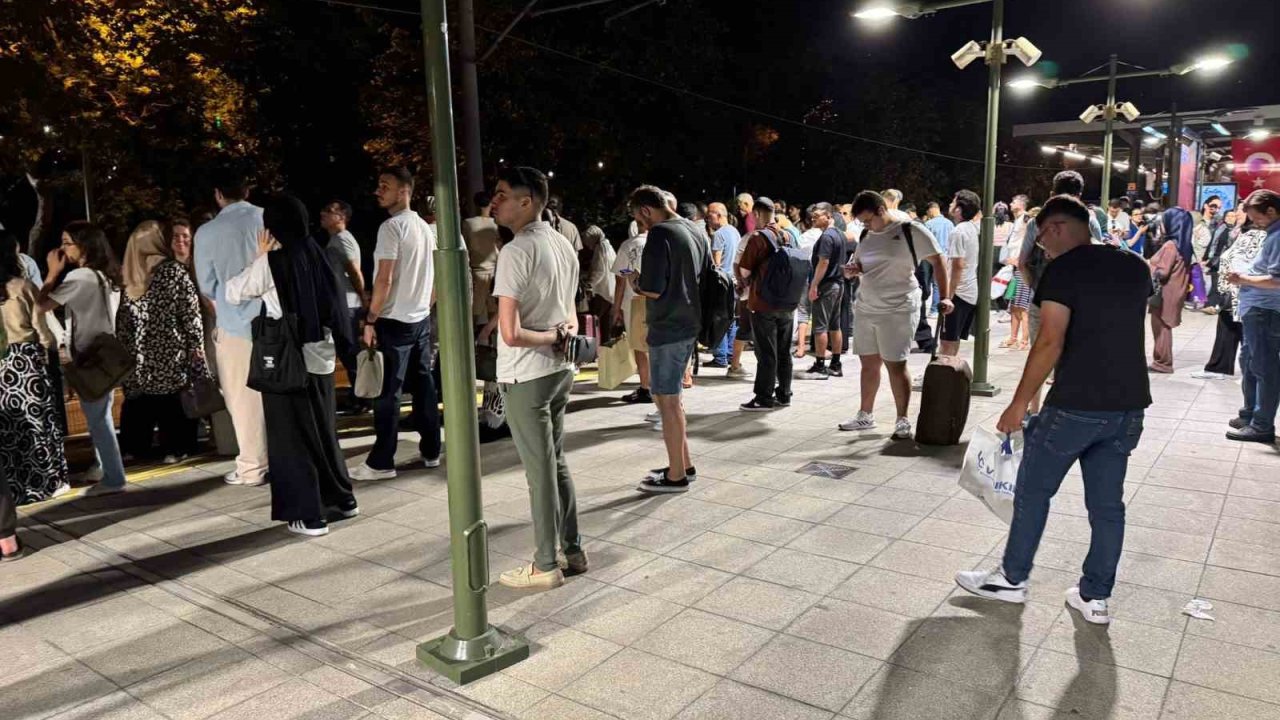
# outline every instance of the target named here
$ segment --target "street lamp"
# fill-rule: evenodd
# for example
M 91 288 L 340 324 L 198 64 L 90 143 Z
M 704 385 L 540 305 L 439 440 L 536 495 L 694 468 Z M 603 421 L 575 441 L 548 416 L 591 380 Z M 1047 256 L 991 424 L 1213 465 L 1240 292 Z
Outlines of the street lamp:
M 983 182 L 983 216 L 981 227 L 978 268 L 978 312 L 976 318 L 972 391 L 974 395 L 991 397 L 998 393 L 998 389 L 988 382 L 988 357 L 990 349 L 990 290 L 993 266 L 995 217 L 990 210 L 995 201 L 999 100 L 1002 66 L 1011 55 L 1027 66 L 1035 64 L 1042 52 L 1024 37 L 1006 41 L 1003 36 L 1004 0 L 938 0 L 931 2 L 888 2 L 884 0 L 873 0 L 852 14 L 856 19 L 875 20 L 897 16 L 917 18 L 951 8 L 990 3 L 992 7 L 992 24 L 990 40 L 984 45 L 971 41 L 951 56 L 953 61 L 961 70 L 976 59 L 983 58 L 988 66 L 987 118 Z
M 1087 124 L 1101 117 L 1105 119 L 1103 151 L 1103 170 L 1101 174 L 1100 200 L 1103 204 L 1110 200 L 1110 189 L 1113 143 L 1113 128 L 1116 117 L 1121 116 L 1132 124 L 1140 115 L 1136 107 L 1128 102 L 1117 104 L 1115 94 L 1117 80 L 1150 77 L 1173 77 L 1186 75 L 1192 72 L 1214 72 L 1224 68 L 1232 63 L 1232 59 L 1225 55 L 1207 55 L 1189 63 L 1174 65 L 1166 69 L 1118 72 L 1118 58 L 1114 54 L 1109 57 L 1107 75 L 1088 75 L 1072 79 L 1038 78 L 1030 75 L 1020 77 L 1007 83 L 1011 88 L 1030 89 L 1035 87 L 1056 88 L 1085 83 L 1108 81 L 1107 100 L 1105 104 L 1089 106 L 1080 116 L 1080 120 Z M 1166 138 L 1165 134 L 1147 125 L 1142 130 L 1152 136 L 1145 142 L 1153 147 L 1158 142 L 1151 142 L 1152 138 L 1162 140 Z

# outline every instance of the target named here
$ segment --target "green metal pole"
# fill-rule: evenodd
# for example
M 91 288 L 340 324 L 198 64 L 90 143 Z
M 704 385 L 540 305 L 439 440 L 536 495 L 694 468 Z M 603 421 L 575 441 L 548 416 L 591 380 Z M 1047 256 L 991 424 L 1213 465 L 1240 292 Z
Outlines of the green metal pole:
M 436 318 L 440 341 L 446 437 L 448 441 L 448 494 L 455 626 L 447 635 L 424 642 L 416 648 L 418 661 L 463 685 L 528 658 L 529 649 L 525 641 L 508 636 L 488 624 L 485 592 L 488 584 L 487 532 L 482 509 L 478 429 L 475 402 L 475 371 L 467 256 L 461 237 L 445 0 L 422 0 L 423 44 L 426 61 L 439 237 L 434 263 L 437 297 Z
M 993 271 L 995 218 L 993 213 L 997 156 L 999 100 L 1002 65 L 1005 59 L 1003 48 L 1003 26 L 1004 0 L 993 0 L 993 14 L 991 40 L 988 49 L 989 78 L 986 140 L 983 191 L 983 218 L 981 222 L 980 247 L 978 266 L 978 297 L 976 318 L 972 394 L 989 397 L 996 395 L 1000 390 L 988 382 L 988 358 L 990 350 L 990 289 Z
M 1103 165 L 1101 177 L 1099 206 L 1104 208 L 1111 198 L 1110 192 L 1113 150 L 1113 131 L 1116 113 L 1117 55 L 1111 54 L 1109 64 L 1109 73 L 1107 97 L 1105 112 L 1105 129 L 1103 147 Z

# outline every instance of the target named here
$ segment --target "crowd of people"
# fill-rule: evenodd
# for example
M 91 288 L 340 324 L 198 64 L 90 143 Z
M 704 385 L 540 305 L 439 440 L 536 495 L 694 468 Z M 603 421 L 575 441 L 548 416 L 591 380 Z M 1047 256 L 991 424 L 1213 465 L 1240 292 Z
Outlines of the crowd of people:
M 858 358 L 860 405 L 840 431 L 874 431 L 879 386 L 887 373 L 894 409 L 893 439 L 911 439 L 909 355 L 918 352 L 957 355 L 982 312 L 1012 323 L 1004 348 L 1029 352 L 1022 379 L 998 428 L 1026 433 L 1012 534 L 1000 569 L 957 575 L 959 585 L 980 595 L 1021 603 L 1050 500 L 1073 462 L 1081 460 L 1095 546 L 1068 601 L 1092 622 L 1104 622 L 1123 535 L 1122 479 L 1150 400 L 1148 372 L 1173 372 L 1172 332 L 1185 308 L 1219 313 L 1214 356 L 1199 378 L 1231 375 L 1239 348 L 1244 406 L 1227 433 L 1234 440 L 1272 442 L 1280 380 L 1280 195 L 1259 190 L 1218 223 L 1223 198 L 1211 198 L 1198 213 L 1111 201 L 1106 209 L 1085 206 L 1080 173 L 1059 172 L 1049 198 L 1035 208 L 1025 194 L 993 205 L 996 273 L 1010 280 L 991 308 L 978 307 L 982 200 L 969 189 L 926 205 L 923 218 L 898 190 L 858 192 L 847 205 L 822 200 L 805 206 L 742 193 L 731 203 L 683 203 L 659 186 L 641 185 L 628 197 L 629 237 L 616 242 L 594 224 L 579 231 L 539 170 L 513 166 L 474 199 L 478 212 L 461 224 L 470 264 L 478 381 L 485 382 L 480 432 L 510 433 L 527 475 L 536 547 L 532 561 L 500 575 L 503 585 L 549 589 L 588 569 L 562 433 L 581 335 L 628 344 L 640 381 L 620 402 L 655 405 L 646 418 L 663 437 L 668 463 L 639 479 L 640 493 L 683 493 L 696 479 L 682 397 L 701 368 L 753 383 L 741 412 L 773 412 L 790 406 L 796 384 L 843 376 L 846 354 Z M 45 260 L 44 275 L 13 234 L 0 236 L 0 299 L 9 349 L 0 364 L 0 470 L 0 549 L 7 560 L 19 555 L 12 508 L 65 493 L 71 487 L 64 450 L 63 362 L 102 352 L 111 337 L 129 358 L 119 434 L 113 424 L 114 389 L 79 400 L 96 456 L 84 479 L 96 496 L 127 490 L 125 465 L 137 458 L 176 463 L 197 451 L 200 428 L 237 463 L 224 481 L 236 486 L 270 485 L 273 518 L 302 536 L 324 535 L 329 523 L 358 515 L 355 484 L 396 478 L 398 433 L 407 428 L 419 434 L 417 462 L 436 469 L 442 456 L 433 328 L 435 227 L 433 201 L 413 209 L 414 177 L 402 167 L 380 172 L 374 195 L 384 212 L 366 281 L 360 245 L 350 231 L 351 204 L 338 199 L 320 206 L 318 230 L 304 204 L 287 193 L 251 198 L 248 178 L 229 170 L 214 177 L 212 217 L 143 222 L 130 234 L 120 263 L 101 227 L 73 221 Z M 382 353 L 382 391 L 372 400 L 344 397 L 344 413 L 372 412 L 375 438 L 367 457 L 349 468 L 337 439 L 336 364 L 354 379 L 359 355 L 369 348 Z M 718 277 L 730 287 L 737 309 L 722 337 L 700 343 L 705 298 Z M 226 410 L 204 418 L 189 409 L 195 388 L 217 385 Z M 1149 362 L 1143 341 L 1148 317 L 1155 347 Z M 407 423 L 400 419 L 403 392 L 413 399 Z M 754 375 L 741 362 L 748 347 L 755 357 Z M 1040 393 L 1052 373 L 1054 386 L 1042 404 Z

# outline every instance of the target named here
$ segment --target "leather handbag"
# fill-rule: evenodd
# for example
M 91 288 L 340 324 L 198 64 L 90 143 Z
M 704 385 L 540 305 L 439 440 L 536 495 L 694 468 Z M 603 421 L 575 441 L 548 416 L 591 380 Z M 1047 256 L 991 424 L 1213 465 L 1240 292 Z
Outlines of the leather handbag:
M 136 357 L 112 333 L 97 334 L 83 351 L 77 351 L 75 338 L 77 322 L 72 312 L 71 348 L 72 352 L 72 361 L 63 365 L 63 373 L 67 383 L 81 399 L 93 401 L 103 397 L 127 378 L 136 369 Z M 105 282 L 100 273 L 96 273 L 104 306 L 109 311 L 110 301 Z
M 197 419 L 209 416 L 226 408 L 225 401 L 216 382 L 212 378 L 204 377 L 199 377 L 187 387 L 180 391 L 179 397 L 185 416 L 189 419 Z
M 353 388 L 356 397 L 363 399 L 377 399 L 382 393 L 384 378 L 384 362 L 382 353 L 373 348 L 368 348 L 360 353 L 357 357 L 357 372 Z
M 586 335 L 574 335 L 565 340 L 565 352 L 568 360 L 577 365 L 582 365 L 596 362 L 598 353 L 598 338 Z
M 475 351 L 476 374 L 477 380 L 496 382 L 497 378 L 497 350 L 495 346 L 476 344 Z

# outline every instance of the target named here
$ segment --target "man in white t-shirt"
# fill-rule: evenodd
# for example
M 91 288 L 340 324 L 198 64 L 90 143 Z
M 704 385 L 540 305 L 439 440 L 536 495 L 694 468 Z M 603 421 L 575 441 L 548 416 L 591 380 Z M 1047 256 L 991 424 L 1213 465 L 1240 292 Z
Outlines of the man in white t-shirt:
M 575 574 L 587 571 L 587 559 L 579 537 L 575 492 L 563 450 L 564 416 L 574 378 L 574 367 L 564 354 L 565 341 L 577 333 L 575 296 L 579 279 L 578 256 L 570 241 L 540 218 L 549 196 L 546 175 L 531 167 L 515 167 L 502 172 L 493 197 L 493 215 L 498 224 L 512 231 L 514 238 L 499 252 L 493 291 L 498 300 L 498 340 L 497 381 L 505 386 L 505 413 L 528 482 L 536 549 L 533 561 L 501 574 L 499 583 L 517 589 L 549 589 L 563 584 L 565 571 Z M 565 554 L 566 566 L 562 569 L 557 559 L 557 546 Z
M 980 241 L 981 200 L 975 192 L 968 190 L 961 190 L 954 196 L 949 213 L 956 224 L 950 233 L 947 254 L 949 260 L 954 310 L 943 319 L 942 338 L 940 354 L 954 356 L 959 355 L 960 343 L 970 336 L 977 311 L 978 289 L 977 275 Z
M 636 293 L 629 278 L 640 274 L 643 254 L 647 239 L 647 231 L 642 231 L 625 241 L 617 251 L 611 270 L 618 278 L 615 287 L 613 310 L 613 325 L 625 327 L 627 340 L 634 353 L 641 386 L 621 398 L 628 403 L 653 403 L 650 388 L 645 299 Z
M 374 403 L 375 442 L 365 462 L 351 469 L 351 478 L 358 480 L 382 480 L 396 477 L 395 460 L 399 430 L 400 394 L 408 372 L 416 375 L 412 393 L 413 419 L 420 437 L 419 448 L 425 468 L 434 468 L 440 465 L 441 442 L 438 397 L 431 371 L 432 363 L 430 309 L 434 301 L 432 252 L 436 249 L 435 234 L 425 220 L 409 207 L 415 183 L 412 174 L 406 168 L 390 168 L 380 174 L 376 194 L 379 205 L 391 215 L 379 228 L 374 254 L 376 268 L 363 337 L 365 347 L 377 347 L 383 358 L 383 391 Z
M 851 349 L 860 359 L 860 409 L 856 417 L 838 426 L 843 431 L 862 431 L 874 429 L 874 401 L 879 388 L 882 364 L 887 370 L 896 408 L 894 439 L 910 439 L 912 428 L 906 416 L 911 389 L 907 360 L 921 309 L 921 288 L 914 271 L 920 261 L 927 261 L 933 268 L 944 299 L 951 297 L 948 267 L 933 235 L 920 223 L 899 220 L 888 208 L 883 197 L 874 191 L 862 191 L 853 202 L 853 214 L 867 229 L 845 270 L 845 276 L 861 278 L 854 309 L 854 328 Z M 940 311 L 945 315 L 953 311 L 950 299 L 940 301 Z

